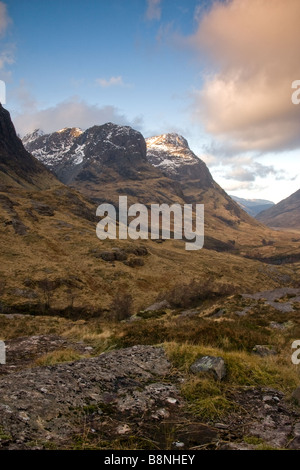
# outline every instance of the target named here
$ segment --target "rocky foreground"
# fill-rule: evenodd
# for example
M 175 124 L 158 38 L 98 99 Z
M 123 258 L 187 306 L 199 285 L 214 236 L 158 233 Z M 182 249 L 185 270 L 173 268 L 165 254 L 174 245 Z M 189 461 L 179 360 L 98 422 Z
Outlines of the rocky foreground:
M 40 345 L 42 352 L 68 347 L 67 340 L 54 336 L 43 336 L 8 341 L 6 352 L 11 364 L 0 367 L 0 449 L 64 449 L 87 448 L 110 449 L 118 448 L 153 449 L 251 449 L 260 442 L 273 448 L 283 448 L 300 449 L 300 410 L 287 401 L 282 393 L 274 389 L 250 387 L 240 387 L 230 396 L 239 407 L 238 411 L 232 413 L 220 422 L 204 422 L 187 412 L 185 401 L 180 393 L 180 386 L 185 380 L 184 375 L 173 369 L 162 347 L 136 346 L 104 353 L 99 356 L 51 366 L 36 367 L 28 361 L 28 357 L 33 359 Z M 84 355 L 88 353 L 82 344 L 71 345 Z M 248 440 L 242 440 L 247 434 Z

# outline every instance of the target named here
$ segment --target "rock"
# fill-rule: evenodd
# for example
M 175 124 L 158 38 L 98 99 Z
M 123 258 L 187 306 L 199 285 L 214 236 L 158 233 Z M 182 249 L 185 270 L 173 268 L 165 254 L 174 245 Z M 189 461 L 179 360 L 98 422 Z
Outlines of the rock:
M 229 427 L 229 426 L 223 423 L 215 423 L 214 426 L 215 428 L 223 430 L 227 430 Z
M 225 309 L 220 309 L 218 310 L 212 314 L 211 313 L 210 318 L 219 318 L 225 315 L 226 313 Z
M 251 309 L 251 307 L 246 307 L 241 311 L 239 311 L 235 312 L 235 314 L 241 317 L 246 316 L 249 312 Z
M 0 377 L 0 420 L 2 433 L 10 437 L 5 443 L 0 440 L 0 448 L 11 449 L 30 449 L 33 442 L 38 442 L 42 449 L 48 441 L 58 447 L 74 444 L 73 437 L 83 433 L 85 428 L 104 436 L 125 435 L 130 432 L 134 435 L 144 432 L 141 427 L 153 426 L 152 415 L 157 415 L 158 426 L 173 413 L 176 417 L 182 406 L 182 401 L 177 388 L 174 384 L 163 382 L 170 371 L 171 366 L 162 348 L 147 346 L 132 346 L 134 347 L 104 353 L 97 357 L 49 366 L 28 368 Z M 177 403 L 170 406 L 166 400 L 170 397 L 176 398 Z M 130 430 L 128 423 L 130 418 Z
M 299 420 L 300 415 L 290 403 L 286 402 L 283 393 L 276 389 L 255 387 L 244 387 L 235 391 L 232 397 L 246 412 L 246 414 L 239 413 L 232 413 L 230 420 L 230 430 L 233 435 L 238 435 L 242 441 L 243 436 L 247 436 L 257 438 L 258 442 L 274 448 L 288 448 L 291 442 L 295 425 Z
M 284 330 L 287 328 L 283 325 L 285 324 L 274 322 L 276 321 L 272 321 L 271 323 L 270 321 L 270 327 L 274 329 L 283 330 Z
M 149 311 L 156 311 L 166 309 L 172 308 L 171 307 L 167 300 L 162 300 L 164 301 L 157 302 L 146 308 L 144 311 L 148 312 Z
M 128 257 L 127 253 L 125 251 L 116 249 L 117 250 L 113 250 L 114 252 L 116 262 L 117 261 L 126 261 Z
M 242 451 L 251 450 L 255 450 L 255 446 L 253 445 L 248 444 L 244 442 L 236 443 L 229 443 L 229 442 L 220 445 L 219 450 L 233 450 Z
M 131 428 L 126 424 L 124 425 L 122 425 L 118 426 L 116 430 L 117 434 L 122 435 L 126 434 L 130 432 L 131 432 Z
M 253 354 L 260 355 L 258 356 L 264 357 L 268 356 L 277 355 L 277 353 L 275 349 L 272 346 L 268 345 L 257 345 L 252 349 Z
M 0 365 L 6 364 L 6 347 L 4 342 L 2 341 L 0 341 Z
M 185 317 L 189 318 L 195 316 L 199 313 L 198 310 L 195 310 L 192 309 L 188 310 L 182 311 L 180 315 L 179 314 L 179 318 L 183 318 Z
M 226 367 L 223 358 L 219 357 L 207 356 L 198 359 L 191 365 L 190 370 L 193 373 L 197 373 L 206 372 L 213 373 L 216 379 L 221 380 L 226 376 Z
M 173 405 L 179 402 L 178 401 L 177 399 L 172 397 L 168 397 L 166 400 L 169 404 Z
M 101 258 L 105 261 L 115 261 L 116 257 L 115 258 L 115 254 L 116 253 L 112 252 L 105 251 L 100 254 Z
M 176 449 L 181 450 L 185 447 L 185 444 L 182 442 L 176 441 L 172 443 L 172 448 Z
M 133 267 L 144 266 L 145 263 L 143 259 L 133 257 L 128 260 L 126 260 L 125 259 L 124 264 L 130 267 Z
M 10 339 L 5 342 L 6 348 L 6 365 L 0 368 L 0 375 L 15 372 L 14 369 L 24 369 L 24 367 L 32 366 L 38 358 L 48 353 L 51 353 L 58 350 L 64 350 L 69 349 L 77 352 L 81 355 L 87 354 L 91 349 L 83 343 L 78 342 L 76 343 L 71 342 L 64 338 L 57 335 L 37 335 L 35 336 L 14 338 Z

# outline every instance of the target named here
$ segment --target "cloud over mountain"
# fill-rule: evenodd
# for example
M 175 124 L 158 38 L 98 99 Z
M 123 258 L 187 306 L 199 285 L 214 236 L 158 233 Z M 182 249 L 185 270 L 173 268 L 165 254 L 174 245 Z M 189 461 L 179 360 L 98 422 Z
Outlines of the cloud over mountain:
M 300 78 L 299 48 L 300 38 L 299 20 L 300 16 L 300 2 L 296 0 L 231 0 L 227 2 L 214 2 L 212 6 L 199 20 L 197 31 L 187 41 L 200 55 L 202 65 L 206 63 L 207 71 L 202 88 L 194 92 L 193 114 L 195 121 L 200 121 L 209 133 L 240 151 L 281 151 L 300 147 L 299 120 L 300 108 L 291 103 L 292 81 Z
M 125 125 L 131 124 L 138 128 L 141 126 L 141 118 L 137 118 L 132 122 L 114 106 L 108 105 L 104 106 L 92 105 L 81 99 L 75 96 L 58 103 L 54 106 L 45 109 L 41 109 L 34 103 L 32 107 L 28 106 L 24 107 L 24 111 L 14 116 L 14 120 L 17 131 L 22 135 L 32 131 L 37 128 L 41 128 L 45 133 L 53 132 L 60 128 L 71 127 L 79 127 L 85 129 L 96 124 L 99 125 L 109 122 L 114 122 L 118 124 Z M 27 101 L 28 103 L 28 97 L 25 97 Z

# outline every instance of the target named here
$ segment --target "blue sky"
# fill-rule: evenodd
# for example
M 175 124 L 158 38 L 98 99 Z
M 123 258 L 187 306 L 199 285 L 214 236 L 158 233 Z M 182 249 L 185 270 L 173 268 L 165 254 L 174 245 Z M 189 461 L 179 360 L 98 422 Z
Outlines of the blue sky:
M 68 126 L 87 127 L 109 121 L 131 125 L 141 131 L 145 137 L 168 132 L 178 132 L 186 137 L 195 153 L 206 161 L 216 181 L 230 193 L 243 197 L 271 199 L 277 202 L 300 188 L 299 147 L 300 106 L 291 105 L 291 82 L 300 78 L 300 71 L 297 46 L 300 42 L 299 29 L 292 18 L 300 16 L 299 0 L 276 0 L 277 6 L 270 11 L 270 0 L 237 0 L 213 2 L 206 0 L 19 0 L 2 0 L 0 4 L 0 79 L 5 80 L 7 87 L 7 108 L 11 113 L 20 135 L 39 127 L 48 132 Z

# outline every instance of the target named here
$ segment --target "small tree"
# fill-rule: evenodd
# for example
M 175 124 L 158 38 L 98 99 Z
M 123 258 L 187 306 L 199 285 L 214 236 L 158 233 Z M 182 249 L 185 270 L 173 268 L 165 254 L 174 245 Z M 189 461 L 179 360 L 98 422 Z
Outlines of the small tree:
M 42 291 L 43 295 L 44 304 L 43 309 L 45 311 L 49 310 L 53 293 L 56 287 L 55 282 L 50 280 L 46 278 L 40 281 L 39 282 L 39 286 Z
M 113 298 L 110 306 L 111 316 L 114 320 L 119 321 L 121 321 L 127 319 L 132 315 L 133 311 L 133 300 L 131 294 L 130 294 L 126 292 L 118 291 Z

